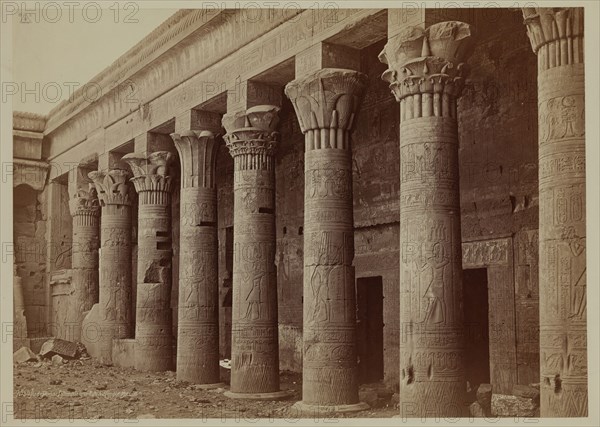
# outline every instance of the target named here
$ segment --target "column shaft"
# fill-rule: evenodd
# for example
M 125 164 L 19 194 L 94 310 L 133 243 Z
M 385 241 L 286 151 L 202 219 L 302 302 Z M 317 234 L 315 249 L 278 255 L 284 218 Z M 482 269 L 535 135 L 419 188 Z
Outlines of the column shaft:
M 214 176 L 218 149 L 214 135 L 207 131 L 201 132 L 185 131 L 180 134 L 171 134 L 179 154 L 181 165 L 182 184 L 180 200 L 180 261 L 177 350 L 177 378 L 197 384 L 217 384 L 220 379 L 219 353 L 218 306 L 218 249 L 217 226 L 217 196 Z
M 354 249 L 353 199 L 352 184 L 352 153 L 349 135 L 366 81 L 366 76 L 353 70 L 335 69 L 321 69 L 286 85 L 286 94 L 294 105 L 305 139 L 304 285 L 303 326 L 303 386 L 302 401 L 295 406 L 304 411 L 352 411 L 364 409 L 368 406 L 359 403 L 357 377 L 355 272 L 353 267 Z
M 99 280 L 99 303 L 101 328 L 100 345 L 101 360 L 108 363 L 112 362 L 112 338 L 128 338 L 132 336 L 131 326 L 131 300 L 132 294 L 131 265 L 131 203 L 127 181 L 128 173 L 123 170 L 115 169 L 107 172 L 92 172 L 88 175 L 95 183 L 101 207 L 100 233 Z
M 456 100 L 462 88 L 465 67 L 462 61 L 469 57 L 471 29 L 467 24 L 456 22 L 441 22 L 424 30 L 416 27 L 389 41 L 379 59 L 391 66 L 383 75 L 400 104 L 400 342 L 400 408 L 402 416 L 415 417 L 462 416 L 467 410 L 464 356 L 464 334 L 462 296 L 462 264 Z
M 171 295 L 171 267 L 172 263 L 171 214 L 170 200 L 171 182 L 168 172 L 168 166 L 172 158 L 172 153 L 162 151 L 144 155 L 134 153 L 125 155 L 123 159 L 131 166 L 134 176 L 132 180 L 138 194 L 138 248 L 135 347 L 135 369 L 154 372 L 173 370 L 172 313 L 170 305 Z
M 99 202 L 97 198 L 97 192 L 91 180 L 87 175 L 91 171 L 78 167 L 70 171 L 68 189 L 70 198 L 69 203 L 70 212 L 73 219 L 72 226 L 73 239 L 72 244 L 71 268 L 72 276 L 71 282 L 72 292 L 68 302 L 65 322 L 66 340 L 81 341 L 81 328 L 85 312 L 89 311 L 98 300 L 99 290 L 99 262 L 98 258 L 99 236 Z
M 228 133 L 224 136 L 234 161 L 234 236 L 233 285 L 231 390 L 230 397 L 260 398 L 265 397 L 285 397 L 285 393 L 279 391 L 279 367 L 277 289 L 275 262 L 275 194 L 274 153 L 277 135 L 276 129 L 279 108 L 274 106 L 257 106 L 240 113 L 224 115 L 223 123 Z
M 588 413 L 587 375 L 586 222 L 585 167 L 585 101 L 583 43 L 583 8 L 537 9 L 524 9 L 525 20 L 533 49 L 538 58 L 539 178 L 539 241 L 540 331 L 541 405 L 540 412 L 542 417 L 586 417 Z
M 81 324 L 85 313 L 91 309 L 94 303 L 98 302 L 99 294 L 99 262 L 98 257 L 99 235 L 98 206 L 96 205 L 92 211 L 82 212 L 77 212 L 73 217 L 72 283 L 73 293 L 70 298 L 67 324 L 74 323 L 73 336 L 67 339 L 75 341 L 81 341 Z

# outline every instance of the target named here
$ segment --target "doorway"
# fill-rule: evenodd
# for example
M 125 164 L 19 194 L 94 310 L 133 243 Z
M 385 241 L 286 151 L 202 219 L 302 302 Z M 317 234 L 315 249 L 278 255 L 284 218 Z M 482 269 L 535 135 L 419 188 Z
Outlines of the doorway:
M 381 275 L 375 277 L 357 278 L 357 338 L 358 368 L 358 380 L 360 384 L 376 382 L 383 379 L 383 363 L 384 359 L 383 336 L 383 288 Z
M 488 281 L 486 268 L 463 270 L 463 289 L 465 337 L 465 346 L 466 378 L 469 384 L 469 397 L 475 398 L 477 388 L 483 383 L 490 383 L 489 331 Z

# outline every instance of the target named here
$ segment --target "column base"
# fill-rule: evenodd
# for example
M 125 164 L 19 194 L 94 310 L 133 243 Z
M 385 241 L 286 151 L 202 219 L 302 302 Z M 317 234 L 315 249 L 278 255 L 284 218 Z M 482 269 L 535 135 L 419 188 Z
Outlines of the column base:
M 282 391 L 273 392 L 265 393 L 240 393 L 228 391 L 224 393 L 225 396 L 234 399 L 262 400 L 282 400 L 290 397 L 294 394 L 292 390 L 284 390 Z
M 200 384 L 190 384 L 192 385 L 194 389 L 207 390 L 215 389 L 220 388 L 225 388 L 226 384 L 222 382 L 218 382 L 220 383 Z
M 363 402 L 359 402 L 355 404 L 341 405 L 318 405 L 306 404 L 301 401 L 295 403 L 292 407 L 293 408 L 303 414 L 307 415 L 316 416 L 329 414 L 336 413 L 342 413 L 357 412 L 369 409 L 369 405 Z

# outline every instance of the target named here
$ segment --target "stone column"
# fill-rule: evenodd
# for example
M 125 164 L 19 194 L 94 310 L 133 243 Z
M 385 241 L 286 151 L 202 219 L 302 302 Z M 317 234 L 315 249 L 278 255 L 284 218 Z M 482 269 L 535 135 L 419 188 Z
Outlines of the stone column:
M 173 369 L 172 340 L 171 281 L 172 250 L 171 233 L 171 194 L 172 186 L 168 168 L 174 155 L 167 151 L 159 151 L 147 154 L 133 153 L 127 154 L 122 158 L 131 168 L 134 176 L 131 180 L 138 194 L 138 248 L 135 347 L 135 358 L 134 365 L 136 370 L 159 372 Z
M 220 381 L 218 313 L 218 253 L 217 226 L 217 198 L 215 178 L 217 156 L 219 147 L 212 132 L 189 130 L 171 134 L 178 152 L 181 164 L 180 221 L 179 301 L 178 306 L 177 359 L 176 367 L 177 379 L 204 385 L 216 385 Z
M 127 338 L 132 336 L 131 324 L 131 299 L 132 295 L 131 266 L 131 201 L 128 182 L 129 173 L 121 168 L 99 172 L 95 171 L 87 174 L 94 182 L 101 208 L 100 232 L 99 271 L 99 302 L 101 335 L 99 344 L 101 361 L 108 363 L 112 362 L 112 338 Z
M 262 399 L 271 400 L 286 397 L 289 393 L 279 391 L 279 367 L 277 289 L 275 262 L 275 194 L 274 155 L 278 134 L 275 130 L 277 128 L 279 107 L 268 105 L 259 105 L 240 112 L 225 115 L 222 121 L 227 133 L 225 137 L 228 149 L 234 160 L 234 242 L 232 316 L 232 354 L 230 392 L 225 395 L 235 398 Z
M 72 276 L 71 283 L 73 293 L 69 297 L 67 316 L 65 323 L 68 333 L 67 340 L 76 341 L 81 341 L 81 327 L 85 312 L 89 311 L 99 298 L 99 262 L 98 258 L 99 236 L 99 219 L 100 209 L 96 189 L 87 175 L 90 171 L 78 167 L 70 172 L 68 187 L 70 195 L 69 205 L 73 223 L 72 264 L 71 272 Z
M 353 265 L 354 250 L 353 196 L 352 187 L 352 153 L 350 135 L 356 112 L 360 104 L 367 80 L 366 75 L 348 69 L 324 68 L 310 73 L 289 83 L 284 91 L 293 103 L 301 129 L 305 136 L 305 173 L 303 329 L 303 382 L 302 401 L 295 404 L 300 411 L 317 413 L 326 411 L 345 412 L 365 409 L 369 406 L 359 402 L 357 376 L 355 274 Z
M 584 61 L 583 8 L 524 8 L 523 13 L 532 47 L 538 58 L 539 178 L 539 251 L 540 319 L 541 417 L 584 417 L 588 416 L 586 317 L 586 217 Z
M 470 54 L 472 43 L 472 31 L 469 25 L 461 22 L 442 22 L 425 28 L 410 27 L 388 42 L 379 58 L 390 67 L 382 75 L 400 105 L 400 319 L 400 407 L 402 417 L 464 416 L 467 408 L 464 363 L 464 332 L 463 328 L 461 231 L 459 185 L 457 110 L 456 105 L 463 86 L 466 66 L 464 62 Z

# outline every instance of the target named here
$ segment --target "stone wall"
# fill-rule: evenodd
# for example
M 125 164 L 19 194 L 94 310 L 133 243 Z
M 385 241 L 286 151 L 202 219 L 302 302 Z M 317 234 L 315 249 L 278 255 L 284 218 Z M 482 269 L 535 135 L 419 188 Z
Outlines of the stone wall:
M 46 264 L 46 211 L 45 207 L 46 201 L 45 194 L 35 190 L 25 184 L 21 184 L 13 189 L 13 234 L 15 249 L 16 274 L 21 278 L 27 323 L 27 336 L 32 337 L 44 336 L 47 323 L 47 284 L 44 279 Z
M 503 267 L 489 260 L 480 260 L 465 268 L 488 268 L 488 282 L 490 318 L 490 356 L 492 360 L 492 384 L 494 380 L 494 363 L 505 365 L 506 369 L 497 369 L 495 389 L 510 394 L 513 384 L 539 383 L 539 336 L 537 256 L 538 198 L 537 108 L 536 57 L 532 53 L 526 32 L 522 31 L 522 16 L 520 12 L 503 9 L 494 14 L 476 13 L 473 19 L 479 38 L 470 62 L 472 70 L 459 105 L 460 154 L 462 233 L 463 241 L 494 242 L 496 238 L 507 238 L 509 255 L 514 258 Z M 514 371 L 509 374 L 500 371 Z

